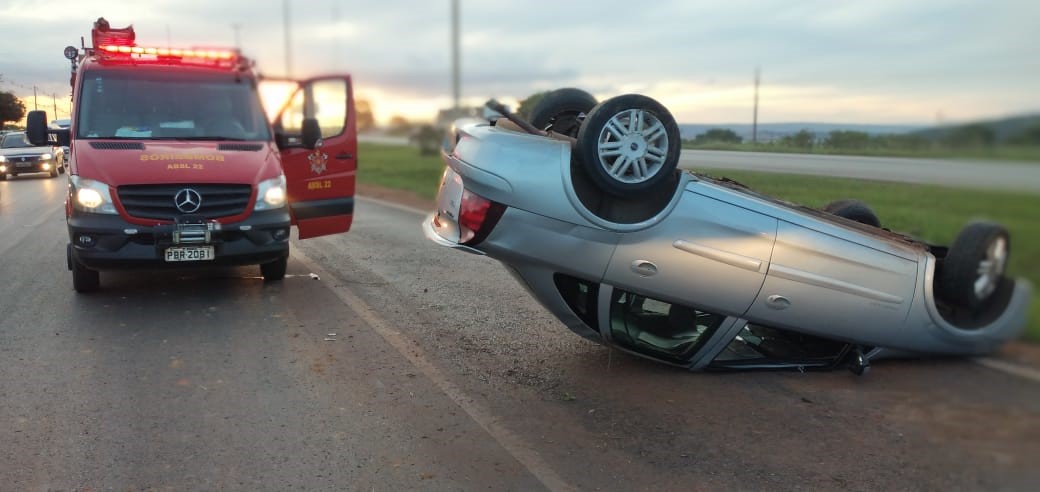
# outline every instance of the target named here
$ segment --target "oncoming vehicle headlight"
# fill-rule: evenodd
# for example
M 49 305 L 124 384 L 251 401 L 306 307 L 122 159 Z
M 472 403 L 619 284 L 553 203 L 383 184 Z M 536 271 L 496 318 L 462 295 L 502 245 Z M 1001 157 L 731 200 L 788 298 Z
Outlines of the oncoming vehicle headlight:
M 7 160 L 5 156 L 0 155 L 0 163 L 6 162 Z
M 50 153 L 45 153 L 40 156 L 40 160 L 49 160 L 53 158 L 53 155 Z
M 70 192 L 75 209 L 85 212 L 103 214 L 117 214 L 110 194 L 108 185 L 98 181 L 81 178 L 78 176 L 70 176 L 69 180 Z
M 286 204 L 286 181 L 284 175 L 280 176 L 260 182 L 257 188 L 257 197 L 254 211 L 270 210 L 282 207 Z

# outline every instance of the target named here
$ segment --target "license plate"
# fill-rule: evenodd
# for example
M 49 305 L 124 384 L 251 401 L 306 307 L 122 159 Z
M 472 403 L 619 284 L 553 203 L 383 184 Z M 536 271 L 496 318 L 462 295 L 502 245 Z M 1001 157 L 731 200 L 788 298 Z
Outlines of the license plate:
M 215 257 L 214 246 L 205 246 L 203 247 L 173 247 L 165 249 L 165 262 L 202 261 L 213 260 Z
M 19 162 L 17 163 L 16 164 L 16 168 L 27 168 L 32 167 L 34 163 L 30 162 Z

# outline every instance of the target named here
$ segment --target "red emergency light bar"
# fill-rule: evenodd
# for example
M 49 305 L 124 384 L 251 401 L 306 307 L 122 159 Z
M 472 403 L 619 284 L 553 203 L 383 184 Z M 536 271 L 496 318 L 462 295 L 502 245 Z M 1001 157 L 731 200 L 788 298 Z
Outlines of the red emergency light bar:
M 239 61 L 239 55 L 237 51 L 231 50 L 205 49 L 189 49 L 112 45 L 102 45 L 97 48 L 103 58 L 111 60 L 123 60 L 131 62 L 152 62 L 175 63 L 229 67 L 235 66 Z

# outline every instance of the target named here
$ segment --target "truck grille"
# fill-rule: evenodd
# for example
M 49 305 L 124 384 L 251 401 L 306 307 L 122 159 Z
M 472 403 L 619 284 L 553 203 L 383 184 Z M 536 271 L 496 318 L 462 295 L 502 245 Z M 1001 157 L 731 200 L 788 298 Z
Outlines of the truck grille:
M 251 185 L 231 184 L 164 184 L 162 185 L 126 185 L 117 187 L 117 195 L 124 208 L 130 216 L 139 218 L 171 220 L 183 215 L 199 215 L 207 219 L 212 219 L 237 215 L 244 212 L 252 192 Z M 200 205 L 197 211 L 189 213 L 183 212 L 176 207 L 175 198 L 179 192 L 186 189 L 193 190 L 198 193 Z

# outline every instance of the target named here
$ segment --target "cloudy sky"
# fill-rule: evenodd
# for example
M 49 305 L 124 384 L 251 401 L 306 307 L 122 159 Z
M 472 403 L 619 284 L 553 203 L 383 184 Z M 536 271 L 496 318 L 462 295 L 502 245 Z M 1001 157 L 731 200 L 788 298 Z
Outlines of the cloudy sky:
M 1029 0 L 863 0 L 852 2 L 830 0 L 620 1 L 462 1 L 462 88 L 465 101 L 477 104 L 493 96 L 510 102 L 536 91 L 565 86 L 583 87 L 601 98 L 631 92 L 650 94 L 669 107 L 681 123 L 738 123 L 751 121 L 754 68 L 759 64 L 762 72 L 760 122 L 930 124 L 1040 111 L 1040 2 Z M 57 93 L 67 109 L 68 64 L 61 54 L 64 47 L 87 37 L 93 20 L 103 15 L 115 26 L 134 25 L 140 45 L 233 46 L 238 32 L 243 51 L 257 59 L 260 72 L 278 76 L 286 73 L 282 0 L 144 0 L 135 2 L 76 0 L 0 0 L 0 89 L 31 97 L 34 84 L 40 94 Z M 290 2 L 292 76 L 334 72 L 352 72 L 358 94 L 370 100 L 378 120 L 385 121 L 397 113 L 414 120 L 431 119 L 438 108 L 450 105 L 450 0 L 315 0 Z M 51 111 L 51 98 L 41 96 L 40 105 Z

